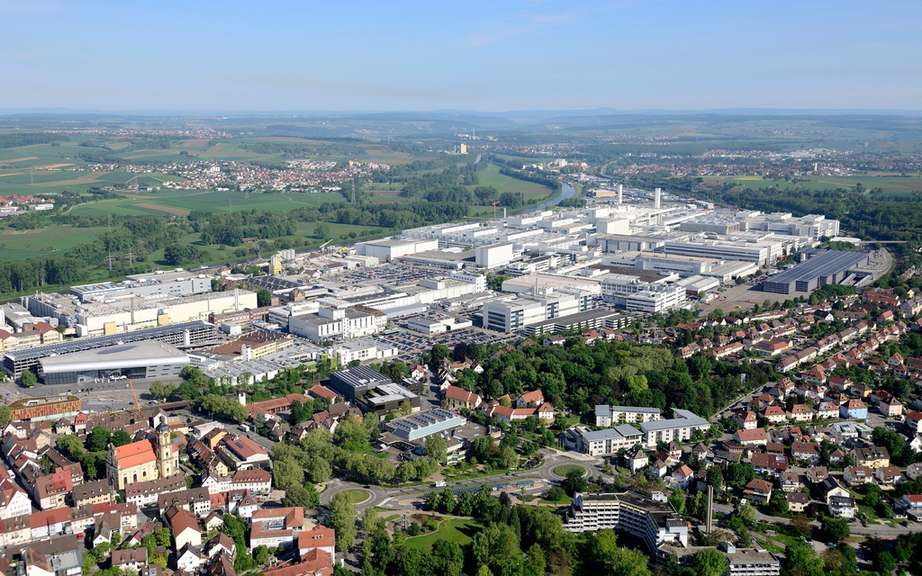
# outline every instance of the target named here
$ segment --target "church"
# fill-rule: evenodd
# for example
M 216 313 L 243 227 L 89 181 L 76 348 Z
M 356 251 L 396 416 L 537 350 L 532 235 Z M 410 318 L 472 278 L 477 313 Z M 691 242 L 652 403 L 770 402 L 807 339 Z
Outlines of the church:
M 107 460 L 107 476 L 111 485 L 120 490 L 131 484 L 169 477 L 179 472 L 179 458 L 178 449 L 172 444 L 170 427 L 166 424 L 165 418 L 161 417 L 160 423 L 156 426 L 153 438 L 147 438 L 117 447 L 110 445 Z

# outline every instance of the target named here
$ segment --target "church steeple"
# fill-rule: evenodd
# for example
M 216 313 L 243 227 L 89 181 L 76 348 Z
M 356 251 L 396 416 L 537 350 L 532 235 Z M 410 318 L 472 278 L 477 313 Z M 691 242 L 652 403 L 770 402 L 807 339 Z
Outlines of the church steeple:
M 165 478 L 171 476 L 176 473 L 177 460 L 174 456 L 171 439 L 171 428 L 167 425 L 165 416 L 161 416 L 160 423 L 155 427 L 158 468 L 160 478 Z

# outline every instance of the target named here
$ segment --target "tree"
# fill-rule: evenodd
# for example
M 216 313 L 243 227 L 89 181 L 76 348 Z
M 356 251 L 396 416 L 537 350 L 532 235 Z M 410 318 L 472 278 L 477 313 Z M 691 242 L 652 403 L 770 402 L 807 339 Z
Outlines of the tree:
M 124 430 L 119 429 L 115 431 L 110 437 L 110 441 L 115 447 L 122 446 L 131 442 L 131 436 Z
M 537 544 L 533 544 L 528 550 L 525 562 L 524 576 L 544 576 L 546 571 L 546 559 L 543 549 Z
M 332 474 L 332 468 L 329 462 L 325 459 L 318 457 L 313 457 L 308 465 L 307 474 L 312 482 L 318 484 L 327 482 L 330 478 Z
M 788 513 L 789 509 L 788 502 L 784 493 L 782 490 L 773 490 L 771 496 L 768 508 L 771 513 L 775 515 L 783 515 Z
M 100 426 L 96 426 L 91 429 L 91 431 L 86 441 L 87 449 L 93 452 L 105 451 L 111 440 L 111 434 L 109 430 Z
M 453 541 L 443 539 L 439 539 L 433 544 L 429 558 L 429 573 L 447 576 L 460 576 L 462 572 L 464 564 L 464 554 L 459 544 Z
M 20 378 L 21 385 L 27 388 L 30 388 L 34 386 L 39 382 L 34 372 L 30 370 L 24 370 Z
M 836 544 L 843 541 L 848 537 L 850 532 L 847 519 L 828 516 L 822 516 L 820 519 L 820 533 L 825 540 Z
M 180 265 L 188 262 L 197 260 L 202 257 L 202 252 L 199 248 L 192 244 L 186 243 L 183 244 L 175 243 L 166 246 L 164 249 L 164 262 L 171 265 Z
M 10 422 L 11 418 L 11 409 L 6 405 L 0 405 L 0 428 L 5 427 Z
M 253 551 L 253 557 L 258 566 L 264 566 L 268 563 L 270 554 L 268 549 L 265 545 L 261 545 L 256 547 Z
M 426 439 L 425 444 L 427 454 L 433 461 L 443 465 L 447 462 L 447 442 L 441 435 L 431 435 Z
M 150 387 L 150 393 L 156 398 L 161 401 L 166 400 L 172 396 L 177 390 L 178 386 L 171 384 L 157 382 L 153 382 Z
M 786 576 L 823 576 L 825 573 L 823 563 L 809 544 L 802 542 L 792 542 L 786 546 L 784 559 L 782 565 L 782 574 Z
M 273 481 L 276 487 L 286 490 L 294 486 L 302 486 L 304 478 L 304 469 L 298 461 L 290 457 L 278 459 L 273 463 Z
M 268 290 L 261 288 L 257 290 L 257 307 L 263 307 L 271 305 L 272 295 Z
M 809 537 L 812 531 L 810 520 L 808 517 L 802 514 L 795 514 L 791 520 L 791 526 L 801 537 L 805 538 Z
M 572 496 L 579 492 L 584 492 L 587 487 L 587 483 L 584 477 L 584 470 L 574 470 L 567 471 L 565 478 L 561 483 L 561 486 L 566 493 L 570 496 Z
M 336 532 L 337 545 L 344 553 L 348 551 L 354 543 L 356 535 L 355 521 L 356 517 L 355 507 L 348 494 L 341 492 L 335 495 L 332 500 L 330 506 L 333 527 Z
M 493 574 L 506 574 L 510 564 L 521 564 L 523 560 L 518 538 L 510 525 L 497 523 L 489 525 L 474 537 L 471 547 L 474 558 L 478 566 L 488 566 Z M 515 573 L 514 568 L 511 573 Z
M 317 508 L 319 504 L 319 496 L 315 488 L 310 484 L 304 485 L 296 485 L 292 486 L 286 490 L 286 494 L 282 501 L 285 506 L 302 507 L 309 509 Z
M 698 552 L 694 557 L 692 563 L 693 572 L 697 576 L 722 576 L 729 570 L 729 563 L 726 555 L 716 550 L 709 549 Z
M 587 539 L 583 556 L 585 565 L 584 574 L 602 574 L 616 576 L 650 576 L 650 571 L 647 565 L 647 559 L 645 555 L 635 550 L 619 547 L 614 532 L 608 528 L 595 533 Z

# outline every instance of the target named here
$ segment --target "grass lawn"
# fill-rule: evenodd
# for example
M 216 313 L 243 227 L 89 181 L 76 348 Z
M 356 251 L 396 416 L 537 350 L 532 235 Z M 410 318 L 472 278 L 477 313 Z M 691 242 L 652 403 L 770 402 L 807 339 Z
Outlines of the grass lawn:
M 586 475 L 586 469 L 584 466 L 576 464 L 564 464 L 554 467 L 552 471 L 555 475 L 562 477 L 566 477 L 570 473 L 575 471 L 581 473 L 581 475 Z
M 406 538 L 406 545 L 417 548 L 423 551 L 429 551 L 435 542 L 442 539 L 455 542 L 461 546 L 464 546 L 471 542 L 472 538 L 481 528 L 480 524 L 474 520 L 470 518 L 451 517 L 442 519 L 437 530 L 427 534 Z
M 25 259 L 36 256 L 46 256 L 65 251 L 76 246 L 92 242 L 105 231 L 105 227 L 76 228 L 64 225 L 62 226 L 51 226 L 41 229 L 19 231 L 8 229 L 0 229 L 0 261 L 9 261 Z
M 357 488 L 355 489 L 351 489 L 345 490 L 337 494 L 345 494 L 348 499 L 354 504 L 358 504 L 366 500 L 371 497 L 371 493 L 367 490 Z
M 485 167 L 477 172 L 478 186 L 492 186 L 501 194 L 505 192 L 521 192 L 526 202 L 533 200 L 542 200 L 554 192 L 550 188 L 540 184 L 511 177 L 500 173 L 500 166 L 491 163 L 486 165 Z

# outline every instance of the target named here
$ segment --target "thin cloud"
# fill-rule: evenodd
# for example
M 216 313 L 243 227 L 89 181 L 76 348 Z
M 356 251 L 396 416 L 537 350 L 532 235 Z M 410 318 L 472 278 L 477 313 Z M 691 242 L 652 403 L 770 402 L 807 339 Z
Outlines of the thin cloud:
M 513 22 L 505 22 L 499 25 L 495 26 L 493 30 L 480 30 L 471 32 L 465 36 L 465 41 L 469 48 L 483 48 L 548 27 L 559 25 L 574 20 L 578 15 L 572 11 L 564 11 L 562 12 L 539 12 L 523 13 Z

